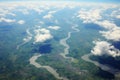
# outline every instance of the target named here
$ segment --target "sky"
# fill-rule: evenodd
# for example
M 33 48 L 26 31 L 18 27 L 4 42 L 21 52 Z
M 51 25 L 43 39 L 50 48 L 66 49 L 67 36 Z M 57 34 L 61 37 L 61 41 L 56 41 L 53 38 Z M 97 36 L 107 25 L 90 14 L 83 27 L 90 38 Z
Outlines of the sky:
M 120 0 L 0 0 L 1 1 L 71 1 L 84 2 L 112 2 L 117 3 L 115 2 L 120 3 Z

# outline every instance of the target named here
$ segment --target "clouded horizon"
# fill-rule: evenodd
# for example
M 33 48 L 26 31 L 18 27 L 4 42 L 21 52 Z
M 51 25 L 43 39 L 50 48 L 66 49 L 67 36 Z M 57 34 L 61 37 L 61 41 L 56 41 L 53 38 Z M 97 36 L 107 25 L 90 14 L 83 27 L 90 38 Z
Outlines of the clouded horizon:
M 80 2 L 96 2 L 107 3 L 111 2 L 109 3 L 119 3 L 120 1 L 120 0 L 98 0 L 100 1 L 96 0 L 83 0 L 85 1 L 81 0 L 0 0 L 1 1 L 5 2 L 6 1 L 10 1 L 8 2 L 13 1 L 67 1 Z

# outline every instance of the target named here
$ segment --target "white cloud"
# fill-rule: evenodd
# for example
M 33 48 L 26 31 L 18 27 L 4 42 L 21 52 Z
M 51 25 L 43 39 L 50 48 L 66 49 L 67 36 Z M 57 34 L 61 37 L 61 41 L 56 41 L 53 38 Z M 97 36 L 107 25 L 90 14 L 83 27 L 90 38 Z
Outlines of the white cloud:
M 45 23 L 42 21 L 38 22 L 42 25 Z
M 120 56 L 120 51 L 113 46 L 109 43 L 105 41 L 96 41 L 95 43 L 95 47 L 94 47 L 92 51 L 91 49 L 91 53 L 93 53 L 95 55 L 102 56 L 100 55 L 105 55 L 114 56 L 112 57 Z
M 57 11 L 49 11 L 48 14 L 53 14 Z
M 120 19 L 120 15 L 117 15 L 116 18 Z
M 51 16 L 57 11 L 49 11 L 47 15 L 43 16 L 44 19 L 50 19 L 54 16 Z
M 108 31 L 100 31 L 101 34 L 102 32 L 102 34 L 106 39 L 114 41 L 120 41 L 120 28 L 118 27 L 116 28 L 114 28 Z
M 26 22 L 24 20 L 20 20 L 19 19 L 18 24 L 24 24 Z
M 58 26 L 51 26 L 47 27 L 50 29 L 57 30 L 61 28 Z
M 99 26 L 105 28 L 103 29 L 107 29 L 104 31 L 100 31 L 100 32 L 102 35 L 103 36 L 108 40 L 116 41 L 120 41 L 120 27 L 118 26 L 112 21 L 105 20 L 103 16 L 102 15 L 103 11 L 109 8 L 111 7 L 106 8 L 108 7 L 105 7 L 106 9 L 102 8 L 104 9 L 94 8 L 96 9 L 90 9 L 88 12 L 86 9 L 82 9 L 79 11 L 79 15 L 76 17 L 78 17 L 83 20 L 83 23 L 93 23 L 99 25 Z M 95 46 L 91 52 L 92 53 L 95 55 L 100 55 L 98 56 L 102 55 L 106 55 L 113 56 L 113 57 L 120 56 L 120 51 L 114 47 L 114 46 L 109 43 L 105 41 L 96 41 L 95 44 Z M 117 11 L 115 13 L 114 11 L 114 15 L 112 12 L 112 17 L 114 17 L 119 18 L 119 14 Z
M 96 21 L 95 24 L 97 24 L 102 27 L 106 29 L 110 30 L 117 27 L 115 23 L 114 25 L 114 23 L 107 20 L 103 20 L 105 21 Z
M 6 9 L 1 8 L 0 11 L 0 17 L 6 17 L 6 15 L 16 16 L 16 14 L 12 13 L 12 10 Z
M 32 38 L 31 36 L 28 36 L 22 40 L 25 42 L 29 42 Z
M 5 18 L 1 17 L 3 18 L 0 18 L 0 22 L 4 22 L 11 23 L 17 21 L 15 19 L 11 19 Z
M 111 13 L 111 17 L 117 18 L 120 19 L 120 9 L 118 8 L 119 9 L 115 10 Z
M 17 15 L 13 13 L 8 13 L 8 15 L 15 16 Z
M 100 9 L 90 9 L 89 11 L 84 9 L 82 9 L 78 12 L 78 16 L 76 16 L 83 20 L 83 23 L 89 23 L 94 22 L 101 19 L 102 18 L 101 14 L 102 10 Z
M 33 43 L 39 42 L 43 42 L 49 39 L 53 38 L 53 37 L 50 33 L 50 31 L 44 28 L 40 29 L 38 29 L 34 30 L 35 34 L 35 39 L 34 37 L 35 42 Z
M 32 8 L 37 12 L 39 13 L 37 14 L 39 14 L 43 12 L 43 10 L 37 7 Z
M 100 31 L 100 32 L 102 35 L 103 36 L 108 40 L 116 41 L 120 41 L 120 27 L 117 26 L 117 25 L 112 22 L 105 20 L 103 21 L 99 22 L 101 21 L 95 23 L 106 29 L 108 30 L 106 31 Z
M 107 39 L 109 40 L 116 41 L 120 41 L 120 29 L 113 21 L 103 20 L 103 17 L 101 15 L 102 11 L 106 9 L 96 9 L 98 10 L 94 9 L 91 9 L 88 11 L 84 9 L 81 9 L 78 16 L 76 16 L 83 20 L 83 23 L 93 23 L 99 25 L 99 26 L 104 28 L 108 31 L 100 31 L 100 32 L 102 35 L 103 36 Z M 116 11 L 115 12 L 114 10 L 113 15 L 115 15 Z
M 28 30 L 27 28 L 26 33 L 29 35 L 22 40 L 25 42 L 29 42 L 32 38 L 32 33 L 31 35 L 29 28 Z
M 28 15 L 29 13 L 28 9 L 26 8 L 24 9 L 20 9 L 16 10 L 19 11 L 23 13 L 24 15 Z
M 53 16 L 50 14 L 48 14 L 42 17 L 45 19 L 51 19 Z

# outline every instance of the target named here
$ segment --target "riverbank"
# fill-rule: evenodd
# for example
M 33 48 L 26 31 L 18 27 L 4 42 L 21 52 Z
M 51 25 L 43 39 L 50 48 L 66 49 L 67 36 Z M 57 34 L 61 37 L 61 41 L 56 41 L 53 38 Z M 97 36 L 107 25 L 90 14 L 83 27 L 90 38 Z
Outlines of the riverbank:
M 41 65 L 35 61 L 43 55 L 40 54 L 39 54 L 32 56 L 29 60 L 30 64 L 35 66 L 37 68 L 44 68 L 48 71 L 56 78 L 60 80 L 69 80 L 67 78 L 59 76 L 59 75 L 54 68 L 53 68 L 49 66 L 45 66 Z
M 112 74 L 117 78 L 120 76 L 120 70 L 114 68 L 110 66 L 102 64 L 96 61 L 91 60 L 90 57 L 91 56 L 94 54 L 90 53 L 88 54 L 87 54 L 81 57 L 83 60 L 94 64 L 95 65 L 99 67 L 103 70 L 108 72 Z

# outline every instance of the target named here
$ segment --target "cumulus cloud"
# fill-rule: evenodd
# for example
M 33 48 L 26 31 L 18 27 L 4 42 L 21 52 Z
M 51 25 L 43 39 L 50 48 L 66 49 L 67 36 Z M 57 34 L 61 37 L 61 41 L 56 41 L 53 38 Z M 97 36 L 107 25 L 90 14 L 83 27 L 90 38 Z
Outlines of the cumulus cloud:
M 78 12 L 78 16 L 76 16 L 83 20 L 83 23 L 89 23 L 94 22 L 101 19 L 102 18 L 101 14 L 102 10 L 100 9 L 92 9 L 88 10 L 84 9 L 82 9 Z
M 108 55 L 113 57 L 120 56 L 120 51 L 114 47 L 114 46 L 109 43 L 105 41 L 95 41 L 97 42 L 93 42 L 95 43 L 95 47 L 94 47 L 92 51 L 91 49 L 91 53 L 93 53 L 95 55 L 101 56 L 102 55 Z
M 57 11 L 49 11 L 47 15 L 43 16 L 44 19 L 50 19 L 54 16 L 51 16 Z
M 112 22 L 106 20 L 97 22 L 95 23 L 106 29 L 108 30 L 106 31 L 100 31 L 100 32 L 102 35 L 103 36 L 108 40 L 116 41 L 120 41 L 120 27 L 119 27 L 115 24 Z
M 6 15 L 15 16 L 17 15 L 13 13 L 12 14 L 12 9 L 9 10 L 9 8 L 6 9 L 2 8 L 0 10 L 0 17 L 6 17 Z
M 17 11 L 21 12 L 25 15 L 28 15 L 29 13 L 28 9 L 26 8 L 24 9 L 18 9 Z
M 48 14 L 42 17 L 45 19 L 51 19 L 53 16 L 50 14 Z
M 120 41 L 120 28 L 118 27 L 116 28 L 114 28 L 108 31 L 100 31 L 101 34 L 102 32 L 102 34 L 106 39 L 114 41 Z
M 43 10 L 37 7 L 34 7 L 33 10 L 36 10 L 34 11 L 38 12 L 38 14 L 42 13 L 43 11 Z
M 58 26 L 51 26 L 47 27 L 50 29 L 57 30 L 61 28 Z
M 117 27 L 116 24 L 113 23 L 113 22 L 106 20 L 102 20 L 104 21 L 96 21 L 95 23 L 104 28 L 110 30 Z
M 118 8 L 119 9 L 115 10 L 111 13 L 111 17 L 117 18 L 120 19 L 120 9 Z
M 81 19 L 82 21 L 83 19 L 83 23 L 93 23 L 99 25 L 99 26 L 104 28 L 106 30 L 104 31 L 100 31 L 100 32 L 102 35 L 103 36 L 108 40 L 115 41 L 120 41 L 120 27 L 116 25 L 112 20 L 111 22 L 109 18 L 109 20 L 106 19 L 106 20 L 103 18 L 107 16 L 104 15 L 103 17 L 103 13 L 105 14 L 104 12 L 105 10 L 110 8 L 111 7 L 106 7 L 102 9 L 97 8 L 99 9 L 96 8 L 87 10 L 88 9 L 81 9 L 78 14 L 77 17 Z M 91 50 L 91 54 L 92 53 L 95 55 L 100 55 L 98 56 L 102 55 L 106 55 L 113 56 L 113 57 L 120 56 L 120 50 L 117 49 L 112 45 L 108 42 L 106 41 L 95 41 L 94 44 L 95 42 L 95 47 Z M 118 12 L 120 11 L 114 11 L 111 16 L 116 18 L 120 18 L 119 17 L 120 14 Z M 114 6 L 113 8 L 115 8 Z M 109 17 L 110 19 L 110 16 Z
M 35 44 L 37 42 L 43 42 L 49 39 L 53 38 L 53 37 L 50 33 L 50 31 L 44 28 L 40 29 L 38 29 L 34 30 L 35 34 L 35 39 L 34 37 L 35 42 L 34 40 Z
M 78 17 L 83 20 L 83 23 L 93 23 L 99 25 L 99 26 L 104 28 L 105 29 L 107 30 L 105 31 L 100 31 L 100 32 L 102 35 L 103 36 L 108 40 L 116 41 L 120 41 L 120 31 L 119 26 L 117 26 L 114 22 L 109 20 L 106 20 L 103 18 L 107 16 L 104 15 L 103 17 L 103 12 L 105 15 L 104 11 L 107 9 L 112 9 L 109 7 L 102 7 L 101 9 L 97 8 L 93 8 L 92 10 L 92 8 L 87 11 L 87 9 L 81 9 L 79 12 L 77 17 Z M 119 17 L 120 13 L 119 15 L 119 10 L 118 9 L 114 11 L 113 11 L 111 15 L 111 16 L 118 17 Z M 114 6 L 113 8 L 115 8 Z
M 111 21 L 105 20 L 104 17 L 106 17 L 106 20 L 108 16 L 110 19 L 111 16 L 114 17 L 119 18 L 120 16 L 120 12 L 119 14 L 120 10 L 118 7 L 120 6 L 116 5 L 117 6 L 113 5 L 112 7 L 112 4 L 110 8 L 110 5 L 106 4 L 107 5 L 104 5 L 94 6 L 94 8 L 87 9 L 85 8 L 81 8 L 77 15 L 77 17 L 81 19 L 82 21 L 83 19 L 83 23 L 95 23 L 101 26 L 103 26 L 103 27 L 108 29 L 109 26 L 109 28 L 112 27 L 110 28 L 115 27 L 117 26 Z M 116 9 L 112 11 L 114 12 L 111 13 L 111 15 L 105 12 L 107 11 L 105 10 L 111 10 L 112 9 Z M 99 7 L 101 6 L 101 8 Z
M 11 19 L 5 18 L 1 17 L 3 18 L 0 18 L 0 22 L 4 22 L 11 23 L 17 21 L 15 19 Z
M 20 20 L 19 19 L 18 24 L 24 24 L 26 22 L 24 20 Z

